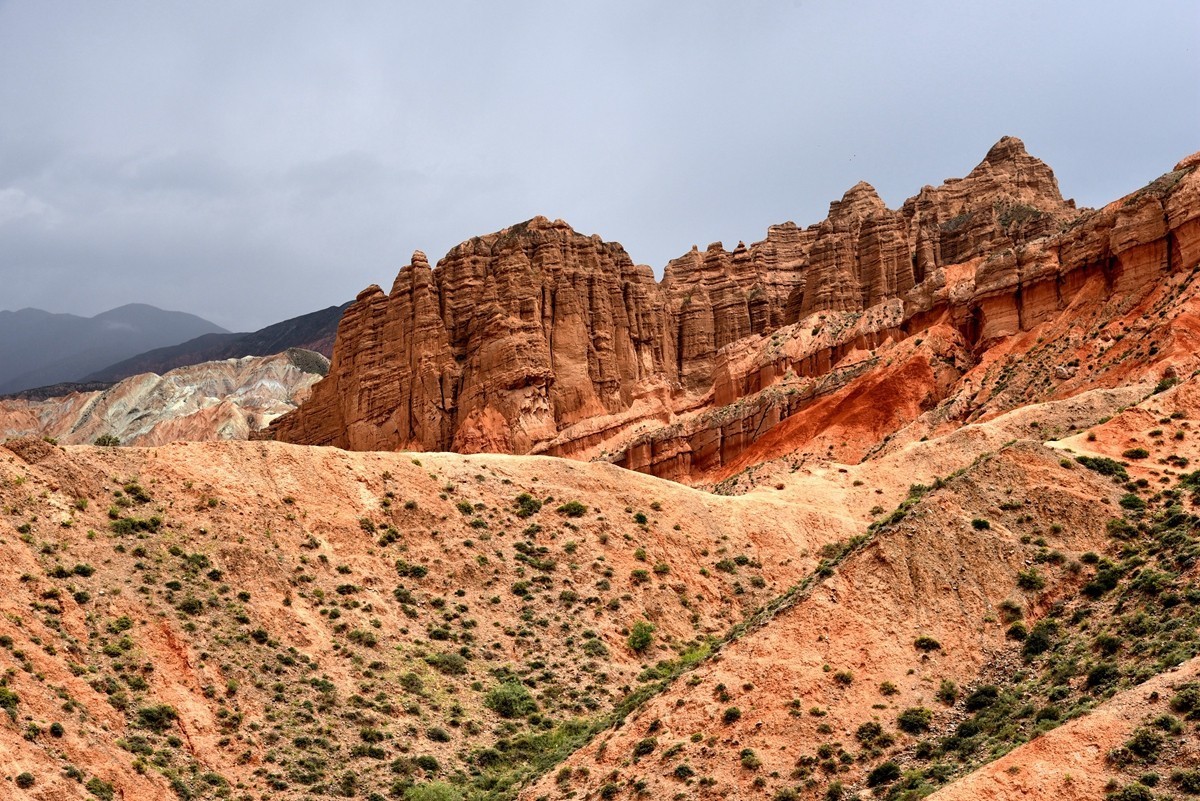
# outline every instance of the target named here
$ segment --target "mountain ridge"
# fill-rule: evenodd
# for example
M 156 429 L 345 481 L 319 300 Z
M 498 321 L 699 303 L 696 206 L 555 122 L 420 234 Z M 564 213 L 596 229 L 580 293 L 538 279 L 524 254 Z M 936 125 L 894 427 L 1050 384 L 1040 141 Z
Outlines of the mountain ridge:
M 190 313 L 163 310 L 148 304 L 130 303 L 89 317 L 48 312 L 30 307 L 16 311 L 0 311 L 0 395 L 66 381 L 75 381 L 104 365 L 154 347 L 174 344 L 205 333 L 225 333 L 225 329 Z
M 1004 136 L 965 177 L 925 188 L 892 211 L 867 183 L 860 182 L 831 204 L 828 219 L 802 229 L 790 223 L 769 227 L 766 240 L 728 251 L 718 242 L 670 261 L 658 282 L 648 266 L 634 264 L 621 246 L 541 217 L 462 242 L 433 267 L 418 250 L 387 293 L 375 285 L 361 292 L 342 320 L 328 378 L 318 384 L 308 405 L 276 421 L 270 429 L 279 440 L 352 448 L 534 453 L 610 460 L 673 479 L 724 470 L 750 440 L 809 406 L 813 388 L 793 378 L 827 381 L 826 394 L 843 385 L 830 370 L 928 329 L 944 331 L 939 345 L 958 367 L 933 377 L 926 404 L 940 403 L 973 365 L 982 346 L 1032 327 L 1064 310 L 1093 274 L 1103 282 L 1098 291 L 1138 292 L 1195 257 L 1199 210 L 1193 164 L 1185 158 L 1169 176 L 1099 210 L 1080 210 L 1062 197 L 1051 169 L 1027 153 L 1019 139 Z
M 116 363 L 110 364 L 83 377 L 82 382 L 115 382 L 136 374 L 148 372 L 161 373 L 174 369 L 208 361 L 249 356 L 270 356 L 293 347 L 315 351 L 329 357 L 332 353 L 333 338 L 342 313 L 350 304 L 346 303 L 339 306 L 332 306 L 272 324 L 252 332 L 229 332 L 209 333 L 181 343 L 146 351 Z

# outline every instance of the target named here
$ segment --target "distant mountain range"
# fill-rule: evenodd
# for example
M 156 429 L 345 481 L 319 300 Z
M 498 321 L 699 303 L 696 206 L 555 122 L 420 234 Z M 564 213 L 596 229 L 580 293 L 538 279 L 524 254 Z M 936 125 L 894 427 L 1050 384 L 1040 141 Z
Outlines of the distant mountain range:
M 351 303 L 347 302 L 283 321 L 250 333 L 207 333 L 184 342 L 146 351 L 83 376 L 80 381 L 114 383 L 130 376 L 150 372 L 161 374 L 173 369 L 222 359 L 272 355 L 293 348 L 309 349 L 330 357 L 338 325 L 344 311 Z
M 161 374 L 177 368 L 229 358 L 273 355 L 295 347 L 331 355 L 338 324 L 348 302 L 283 321 L 253 332 L 233 333 L 199 317 L 181 312 L 166 311 L 144 304 L 129 304 L 89 318 L 28 308 L 13 312 L 0 310 L 0 395 L 19 395 L 28 399 L 42 399 L 83 391 L 102 389 L 130 376 L 150 372 Z
M 226 334 L 226 329 L 192 314 L 164 310 L 145 304 L 129 304 L 96 315 L 91 318 L 30 308 L 13 311 L 0 311 L 0 394 L 67 381 L 73 381 L 116 362 L 147 350 L 180 343 L 205 334 Z

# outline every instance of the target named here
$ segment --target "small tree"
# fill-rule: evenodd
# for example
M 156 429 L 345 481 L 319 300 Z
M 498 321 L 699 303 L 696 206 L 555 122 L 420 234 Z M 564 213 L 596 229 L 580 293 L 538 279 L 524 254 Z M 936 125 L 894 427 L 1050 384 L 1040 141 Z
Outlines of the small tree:
M 640 653 L 646 650 L 651 645 L 655 628 L 652 624 L 645 620 L 641 620 L 634 624 L 627 641 L 629 648 L 634 651 Z
M 106 433 L 98 437 L 93 444 L 97 446 L 108 447 L 115 447 L 120 445 L 120 439 L 114 435 Z

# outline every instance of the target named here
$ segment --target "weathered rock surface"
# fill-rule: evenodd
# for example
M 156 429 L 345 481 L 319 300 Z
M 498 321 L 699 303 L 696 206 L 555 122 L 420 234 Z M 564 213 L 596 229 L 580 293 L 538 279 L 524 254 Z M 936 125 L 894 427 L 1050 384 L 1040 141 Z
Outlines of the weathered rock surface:
M 1004 137 L 966 177 L 924 189 L 896 210 L 888 209 L 871 186 L 861 181 L 830 206 L 829 218 L 805 229 L 789 223 L 771 227 L 765 240 L 728 251 L 718 242 L 670 261 L 659 284 L 648 267 L 635 265 L 621 247 L 541 217 L 458 245 L 432 270 L 422 253 L 401 271 L 389 295 L 375 286 L 363 292 L 342 318 L 329 377 L 315 386 L 311 401 L 270 427 L 278 440 L 356 449 L 406 449 L 533 453 L 599 458 L 676 479 L 729 464 L 743 448 L 792 415 L 883 363 L 879 353 L 940 324 L 938 349 L 926 351 L 928 392 L 893 423 L 901 425 L 944 400 L 982 352 L 998 341 L 1048 322 L 1084 295 L 1139 292 L 1200 263 L 1200 185 L 1193 158 L 1140 191 L 1096 211 L 1079 211 L 1061 196 L 1053 173 L 1015 138 Z
M 282 354 L 211 362 L 173 370 L 161 376 L 149 373 L 130 377 L 103 391 L 81 392 L 40 401 L 16 399 L 0 400 L 0 439 L 27 436 L 51 437 L 65 444 L 90 444 L 103 434 L 117 437 L 122 444 L 150 446 L 181 440 L 245 439 L 276 417 L 297 407 L 328 368 L 328 361 L 318 353 L 294 349 Z
M 492 235 L 474 238 L 455 247 L 433 271 L 419 251 L 399 274 L 389 295 L 376 286 L 362 292 L 343 318 L 328 379 L 320 383 L 304 413 L 290 415 L 272 427 L 280 439 L 358 449 L 407 448 L 472 452 L 526 452 L 577 422 L 622 411 L 661 382 L 676 380 L 675 341 L 665 300 L 648 267 L 634 265 L 621 246 L 574 232 L 566 223 L 537 218 Z

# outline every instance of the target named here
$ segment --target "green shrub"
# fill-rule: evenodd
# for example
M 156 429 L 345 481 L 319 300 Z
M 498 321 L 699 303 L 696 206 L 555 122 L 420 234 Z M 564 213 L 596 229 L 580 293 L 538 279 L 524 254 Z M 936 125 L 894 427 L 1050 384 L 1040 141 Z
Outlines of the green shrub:
M 902 730 L 911 734 L 916 734 L 929 730 L 932 718 L 932 711 L 923 707 L 910 707 L 901 712 L 897 719 L 897 726 Z
M 1003 621 L 1010 624 L 1022 619 L 1024 614 L 1023 608 L 1018 604 L 1010 600 L 1005 600 L 998 605 L 998 610 Z
M 875 787 L 893 782 L 901 777 L 901 770 L 898 764 L 889 760 L 875 767 L 867 776 L 867 785 L 870 787 Z
M 1184 715 L 1189 719 L 1195 719 L 1200 718 L 1200 683 L 1188 683 L 1181 686 L 1170 702 L 1171 710 Z M 4 706 L 2 701 L 4 688 L 0 687 L 0 706 Z
M 1119 498 L 1119 505 L 1126 510 L 1135 511 L 1140 511 L 1145 509 L 1147 505 L 1145 500 L 1134 493 L 1128 493 Z
M 180 611 L 190 615 L 199 615 L 203 610 L 204 606 L 202 601 L 192 596 L 188 596 L 180 601 L 176 606 Z
M 447 675 L 461 675 L 467 673 L 467 659 L 460 654 L 453 652 L 444 652 L 427 655 L 424 660 L 440 672 Z
M 634 624 L 628 637 L 627 642 L 628 647 L 635 652 L 640 653 L 645 651 L 651 645 L 655 628 L 652 624 L 644 620 L 640 620 Z
M 421 755 L 413 758 L 413 763 L 419 768 L 429 775 L 437 774 L 441 769 L 440 764 L 436 758 L 430 755 Z
M 375 634 L 369 631 L 360 629 L 355 629 L 348 632 L 346 636 L 349 641 L 355 644 L 370 648 L 374 648 L 377 644 L 378 640 Z
M 726 725 L 731 725 L 740 719 L 742 713 L 738 707 L 729 707 L 723 712 L 722 719 Z
M 1138 533 L 1136 528 L 1123 518 L 1112 518 L 1106 524 L 1106 531 L 1109 536 L 1120 540 L 1127 541 L 1136 538 Z
M 110 434 L 103 434 L 95 439 L 93 443 L 95 446 L 108 447 L 115 447 L 120 445 L 120 440 L 117 436 Z
M 587 511 L 587 507 L 578 501 L 572 500 L 559 506 L 556 511 L 560 514 L 573 518 L 578 518 L 583 516 Z
M 608 655 L 609 651 L 603 642 L 598 638 L 586 639 L 581 648 L 585 655 L 593 657 L 604 657 Z
M 19 697 L 16 692 L 4 685 L 0 683 L 0 708 L 6 711 L 11 718 L 15 721 L 19 702 Z
M 36 782 L 35 776 L 28 772 L 24 772 L 17 775 L 15 779 L 15 783 L 18 788 L 27 789 L 33 786 Z
M 985 709 L 995 704 L 999 696 L 999 688 L 994 685 L 984 685 L 977 688 L 968 695 L 964 703 L 966 711 L 973 712 Z
M 414 785 L 404 791 L 404 801 L 462 801 L 462 793 L 453 785 L 443 782 L 426 782 L 426 783 Z
M 114 797 L 114 789 L 112 785 L 102 780 L 97 777 L 93 777 L 85 783 L 85 789 L 94 796 L 102 801 L 111 801 Z
M 980 518 L 976 518 L 971 521 L 972 527 L 976 530 L 987 530 L 991 528 L 990 523 L 988 520 Z
M 157 732 L 162 733 L 171 727 L 178 716 L 177 710 L 168 705 L 162 704 L 143 707 L 137 711 L 136 720 L 138 726 Z
M 1117 664 L 1113 662 L 1101 662 L 1095 666 L 1088 672 L 1087 679 L 1087 689 L 1096 689 L 1104 687 L 1114 682 L 1121 677 L 1120 670 Z
M 1177 785 L 1184 793 L 1195 795 L 1200 795 L 1200 770 L 1176 770 L 1171 775 L 1171 781 Z
M 930 652 L 936 650 L 940 650 L 942 646 L 936 639 L 926 636 L 919 636 L 914 642 L 914 647 L 921 651 Z
M 1168 714 L 1163 714 L 1154 719 L 1150 724 L 1172 736 L 1178 736 L 1182 734 L 1184 730 L 1183 724 L 1176 718 Z
M 402 577 L 409 577 L 419 579 L 425 577 L 428 572 L 427 567 L 417 564 L 410 564 L 402 560 L 396 560 L 395 567 L 397 574 Z
M 538 711 L 536 702 L 526 688 L 521 684 L 515 681 L 507 681 L 498 685 L 488 692 L 484 700 L 485 705 L 503 718 L 510 719 L 523 717 Z
M 1035 568 L 1031 567 L 1027 569 L 1019 572 L 1017 578 L 1017 586 L 1023 590 L 1034 591 L 1039 591 L 1045 587 L 1045 580 L 1041 573 Z
M 1159 752 L 1164 743 L 1164 736 L 1151 729 L 1142 727 L 1135 730 L 1130 740 L 1126 742 L 1125 747 L 1132 753 L 1147 762 L 1152 762 L 1157 760 Z
M 1054 621 L 1045 619 L 1038 622 L 1029 633 L 1023 645 L 1022 652 L 1027 659 L 1045 652 L 1052 646 L 1054 637 L 1058 634 L 1058 626 Z
M 522 493 L 515 498 L 514 503 L 516 510 L 516 515 L 520 518 L 527 518 L 539 512 L 542 506 L 542 501 L 527 493 Z
M 648 755 L 654 751 L 657 746 L 657 738 L 653 737 L 643 739 L 636 743 L 633 749 L 633 756 L 636 758 Z
M 1140 447 L 1137 447 L 1124 450 L 1122 453 L 1123 458 L 1139 460 L 1148 458 L 1150 454 L 1147 449 Z
M 884 733 L 882 727 L 878 722 L 870 721 L 859 726 L 855 733 L 856 739 L 864 746 L 869 746 L 879 737 Z
M 1122 464 L 1110 458 L 1102 457 L 1078 456 L 1076 462 L 1102 475 L 1118 478 L 1123 481 L 1128 479 L 1128 474 Z
M 1155 797 L 1153 792 L 1146 786 L 1140 783 L 1135 782 L 1113 792 L 1107 793 L 1105 797 L 1106 801 L 1154 801 Z
M 943 679 L 940 683 L 939 687 L 935 695 L 938 701 L 948 706 L 952 706 L 957 700 L 959 693 L 958 686 L 954 681 L 947 679 Z

